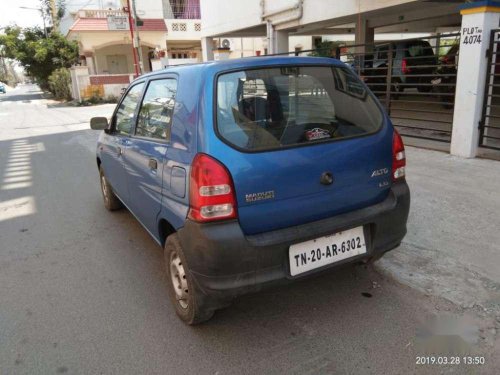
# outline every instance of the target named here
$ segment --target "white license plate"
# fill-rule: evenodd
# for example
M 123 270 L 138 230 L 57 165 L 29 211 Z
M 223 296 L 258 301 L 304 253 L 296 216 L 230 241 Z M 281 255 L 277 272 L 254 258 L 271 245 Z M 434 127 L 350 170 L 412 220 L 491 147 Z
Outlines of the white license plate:
M 357 227 L 345 231 L 293 245 L 289 249 L 289 255 L 290 273 L 293 276 L 358 255 L 366 253 L 366 246 L 363 227 Z

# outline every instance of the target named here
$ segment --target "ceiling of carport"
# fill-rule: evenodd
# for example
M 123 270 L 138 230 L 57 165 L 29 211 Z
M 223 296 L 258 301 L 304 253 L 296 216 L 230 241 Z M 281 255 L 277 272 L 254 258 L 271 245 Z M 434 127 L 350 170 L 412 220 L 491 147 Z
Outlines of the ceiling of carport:
M 438 27 L 452 27 L 459 26 L 461 22 L 461 17 L 458 10 L 458 4 L 464 1 L 446 1 L 436 0 L 432 1 L 422 0 L 417 3 L 408 3 L 382 9 L 376 11 L 353 15 L 332 20 L 321 21 L 313 24 L 303 25 L 290 31 L 292 35 L 317 35 L 338 34 L 354 32 L 356 21 L 361 17 L 367 19 L 369 26 L 374 27 L 377 32 L 432 32 Z M 345 27 L 344 25 L 350 25 L 354 25 Z
M 390 32 L 432 32 L 439 27 L 459 27 L 461 22 L 461 17 L 458 10 L 458 5 L 464 2 L 460 0 L 420 0 L 417 2 L 406 3 L 399 5 L 380 9 L 376 11 L 359 14 L 355 14 L 348 16 L 287 28 L 291 35 L 316 35 L 343 34 L 354 33 L 355 29 L 355 24 L 360 17 L 366 18 L 370 26 L 375 28 L 377 33 Z M 228 34 L 218 35 L 226 37 L 264 37 L 266 34 L 266 26 L 264 23 L 255 27 L 239 30 L 235 30 Z

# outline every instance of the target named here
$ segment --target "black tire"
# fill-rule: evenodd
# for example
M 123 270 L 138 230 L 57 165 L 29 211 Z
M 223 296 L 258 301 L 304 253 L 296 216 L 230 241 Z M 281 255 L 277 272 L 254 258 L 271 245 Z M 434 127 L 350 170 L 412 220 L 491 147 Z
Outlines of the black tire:
M 199 290 L 194 282 L 190 272 L 177 234 L 173 233 L 166 240 L 164 251 L 164 255 L 167 278 L 168 292 L 172 303 L 179 318 L 185 323 L 189 325 L 195 325 L 209 320 L 214 315 L 214 310 L 205 308 L 202 301 L 204 295 Z
M 104 206 L 110 211 L 118 210 L 123 207 L 122 203 L 114 193 L 112 188 L 106 178 L 102 167 L 100 167 L 99 170 L 101 190 L 103 196 Z

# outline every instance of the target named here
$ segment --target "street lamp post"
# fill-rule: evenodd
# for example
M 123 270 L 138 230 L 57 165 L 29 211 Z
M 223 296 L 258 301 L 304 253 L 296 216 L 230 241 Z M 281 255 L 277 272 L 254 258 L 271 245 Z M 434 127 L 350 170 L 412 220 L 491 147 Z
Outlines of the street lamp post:
M 138 18 L 136 9 L 135 0 L 131 0 L 132 6 L 132 12 L 134 20 L 135 36 L 135 42 L 138 54 L 139 66 L 141 74 L 144 72 L 143 58 L 142 49 L 140 43 L 140 39 L 138 26 Z
M 45 38 L 47 38 L 47 30 L 45 20 L 45 15 L 44 11 L 42 7 L 38 8 L 21 6 L 17 8 L 19 8 L 21 9 L 36 10 L 40 12 L 42 17 L 43 25 L 43 29 Z

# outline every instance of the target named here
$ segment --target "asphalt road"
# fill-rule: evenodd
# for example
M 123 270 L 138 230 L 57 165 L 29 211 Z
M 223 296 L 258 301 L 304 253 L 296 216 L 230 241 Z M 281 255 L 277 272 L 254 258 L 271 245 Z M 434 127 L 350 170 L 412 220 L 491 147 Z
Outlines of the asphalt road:
M 423 333 L 433 317 L 451 316 L 467 319 L 471 326 L 481 325 L 475 316 L 465 316 L 459 307 L 431 295 L 426 295 L 363 266 L 348 267 L 297 283 L 240 298 L 230 307 L 217 313 L 206 325 L 188 328 L 177 319 L 167 297 L 161 250 L 126 209 L 112 214 L 104 209 L 99 189 L 94 150 L 97 133 L 88 129 L 88 119 L 94 115 L 110 115 L 113 106 L 68 108 L 42 100 L 35 86 L 24 86 L 0 97 L 0 374 L 335 374 L 498 373 L 493 348 L 483 345 L 473 334 L 464 353 L 484 356 L 486 365 L 416 365 L 416 356 L 426 355 L 431 346 L 422 346 Z

